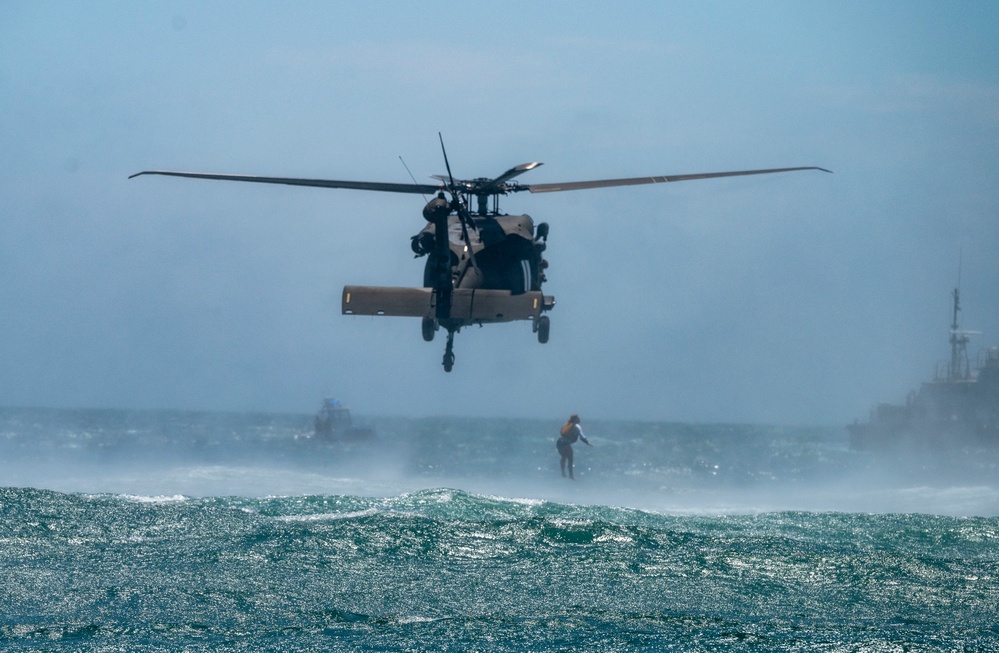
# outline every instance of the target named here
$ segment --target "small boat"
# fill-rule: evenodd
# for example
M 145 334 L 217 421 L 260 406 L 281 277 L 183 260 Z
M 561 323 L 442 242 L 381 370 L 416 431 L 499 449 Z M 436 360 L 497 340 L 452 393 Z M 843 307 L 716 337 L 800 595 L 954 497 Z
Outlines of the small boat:
M 331 398 L 325 398 L 314 419 L 315 438 L 330 440 L 360 440 L 370 438 L 374 436 L 373 430 L 368 428 L 359 428 L 354 426 L 349 408 L 337 399 Z

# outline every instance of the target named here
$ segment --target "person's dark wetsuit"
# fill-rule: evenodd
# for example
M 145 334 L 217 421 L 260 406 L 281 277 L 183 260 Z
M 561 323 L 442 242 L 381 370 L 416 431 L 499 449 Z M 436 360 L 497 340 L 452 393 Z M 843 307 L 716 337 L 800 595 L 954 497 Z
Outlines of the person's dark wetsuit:
M 563 478 L 566 476 L 566 466 L 568 462 L 568 477 L 574 480 L 573 469 L 573 455 L 572 444 L 579 440 L 588 445 L 590 444 L 583 433 L 577 415 L 573 415 L 560 431 L 560 435 L 556 442 L 556 448 L 560 455 L 560 467 Z

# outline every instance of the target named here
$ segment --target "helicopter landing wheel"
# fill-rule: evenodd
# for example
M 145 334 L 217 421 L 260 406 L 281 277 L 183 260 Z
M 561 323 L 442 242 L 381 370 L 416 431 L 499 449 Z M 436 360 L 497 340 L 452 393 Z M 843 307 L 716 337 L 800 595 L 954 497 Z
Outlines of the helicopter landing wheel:
M 455 356 L 453 352 L 453 342 L 454 332 L 449 330 L 446 346 L 446 348 L 442 362 L 445 372 L 451 372 L 453 368 L 455 360 Z
M 538 320 L 536 328 L 539 343 L 543 344 L 548 343 L 550 331 L 550 320 L 548 316 L 541 316 Z
M 433 341 L 437 327 L 435 318 L 425 317 L 422 320 L 422 333 L 423 339 L 427 342 Z

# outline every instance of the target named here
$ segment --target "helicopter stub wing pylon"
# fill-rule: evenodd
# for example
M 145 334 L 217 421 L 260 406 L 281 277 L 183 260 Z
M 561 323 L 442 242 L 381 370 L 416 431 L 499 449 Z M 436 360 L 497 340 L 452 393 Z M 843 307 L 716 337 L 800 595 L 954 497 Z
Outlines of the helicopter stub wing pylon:
M 523 320 L 537 320 L 543 312 L 552 308 L 555 303 L 555 298 L 536 290 L 514 295 L 508 290 L 457 288 L 451 291 L 451 307 L 449 319 L 469 323 L 505 322 Z M 345 286 L 342 295 L 342 315 L 386 316 L 434 318 L 436 314 L 437 291 L 428 287 L 411 288 L 405 287 Z

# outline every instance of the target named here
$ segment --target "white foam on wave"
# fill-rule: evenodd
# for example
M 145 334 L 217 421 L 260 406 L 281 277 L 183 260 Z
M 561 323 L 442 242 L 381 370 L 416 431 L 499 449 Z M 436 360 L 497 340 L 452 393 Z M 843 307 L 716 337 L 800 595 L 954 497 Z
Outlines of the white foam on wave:
M 495 495 L 486 495 L 485 498 L 492 500 L 526 506 L 533 507 L 537 507 L 545 504 L 546 500 L 538 498 L 514 497 L 506 497 Z
M 396 623 L 404 625 L 407 624 L 430 623 L 440 620 L 438 618 L 419 616 L 414 615 L 410 616 L 401 616 L 396 619 Z
M 150 496 L 127 494 L 120 494 L 119 497 L 125 500 L 138 503 L 151 503 L 155 504 L 172 503 L 188 501 L 189 497 L 179 494 L 168 496 Z
M 275 519 L 282 522 L 293 523 L 331 521 L 351 519 L 369 516 L 377 514 L 380 510 L 373 508 L 363 510 L 339 513 L 324 513 L 308 515 L 287 515 L 276 517 Z

